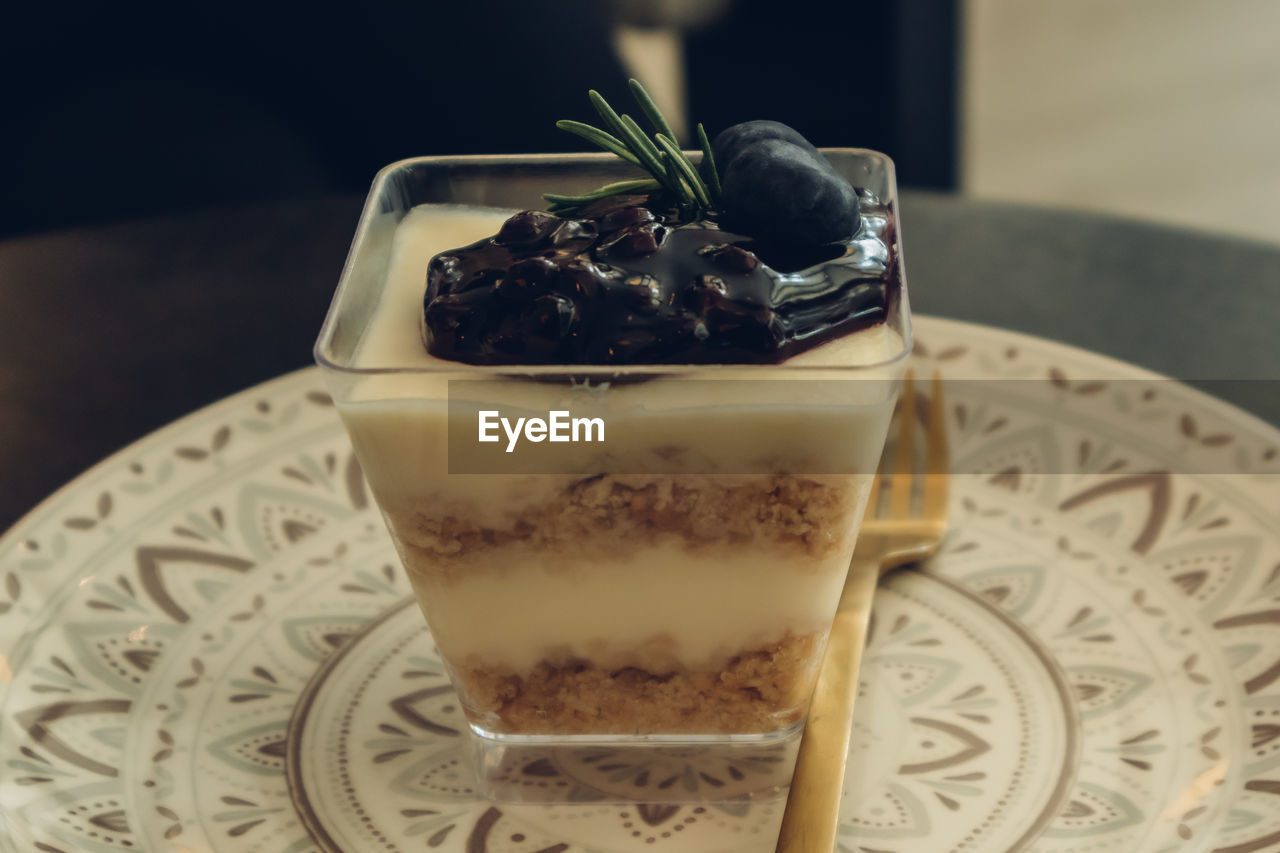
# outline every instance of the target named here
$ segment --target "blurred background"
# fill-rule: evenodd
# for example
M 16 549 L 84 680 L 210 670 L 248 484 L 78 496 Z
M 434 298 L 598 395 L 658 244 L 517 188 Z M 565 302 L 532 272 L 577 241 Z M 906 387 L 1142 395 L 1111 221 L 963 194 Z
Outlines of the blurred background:
M 0 72 L 7 88 L 0 146 L 0 237 L 254 201 L 362 192 L 379 166 L 419 154 L 576 150 L 584 144 L 552 126 L 558 117 L 595 121 L 584 92 L 591 86 L 625 103 L 627 75 L 640 76 L 678 122 L 693 117 L 713 132 L 736 121 L 765 116 L 792 123 L 818 144 L 878 147 L 896 158 L 902 185 L 1127 215 L 1280 241 L 1280 4 L 1271 0 L 908 0 L 478 0 L 468 3 L 384 0 L 333 7 L 230 0 L 216 4 L 81 2 L 21 5 L 0 33 Z
M 641 76 L 676 121 L 693 114 L 712 131 L 748 118 L 769 117 L 793 123 L 822 145 L 856 144 L 899 151 L 920 185 L 954 185 L 956 19 L 954 3 L 832 3 L 798 0 L 781 12 L 773 0 L 483 0 L 467 3 L 385 0 L 331 7 L 234 0 L 212 4 L 82 2 L 22 5 L 1 36 L 0 69 L 8 89 L 0 152 L 5 163 L 0 233 L 12 234 L 225 204 L 364 190 L 379 167 L 403 157 L 431 154 L 582 150 L 587 144 L 553 126 L 559 117 L 597 121 L 585 94 L 593 86 L 628 109 L 627 76 Z
M 366 192 L 378 168 L 402 158 L 430 154 L 582 150 L 586 144 L 553 126 L 560 117 L 596 122 L 585 92 L 593 86 L 629 109 L 628 76 L 642 78 L 678 128 L 700 120 L 711 132 L 753 117 L 787 121 L 819 145 L 877 147 L 895 158 L 910 232 L 913 305 L 918 311 L 1043 335 L 1187 379 L 1244 379 L 1235 394 L 1220 382 L 1207 389 L 1280 423 L 1273 381 L 1280 354 L 1280 0 L 467 0 L 371 0 L 339 6 L 242 0 L 196 3 L 68 1 L 8 4 L 0 32 L 0 438 L 0 528 L 90 463 L 185 413 L 306 363 Z

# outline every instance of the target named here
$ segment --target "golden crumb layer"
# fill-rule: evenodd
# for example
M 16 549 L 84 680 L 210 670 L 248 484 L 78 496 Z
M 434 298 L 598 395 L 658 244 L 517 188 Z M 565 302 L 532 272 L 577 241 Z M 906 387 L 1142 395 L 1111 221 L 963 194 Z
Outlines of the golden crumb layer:
M 383 505 L 413 571 L 447 577 L 483 568 L 497 550 L 515 545 L 565 564 L 593 562 L 642 545 L 674 541 L 694 552 L 739 546 L 772 548 L 782 556 L 821 558 L 851 548 L 859 489 L 853 477 L 816 480 L 792 475 L 742 476 L 653 476 L 642 478 L 603 475 L 570 483 L 552 499 L 513 508 L 502 526 L 477 525 L 462 509 L 424 499 L 402 507 Z
M 484 728 L 503 734 L 719 734 L 765 733 L 783 729 L 802 720 L 806 711 L 819 658 L 821 635 L 788 636 L 775 645 L 738 654 L 720 671 L 673 670 L 656 674 L 634 666 L 610 671 L 582 659 L 559 663 L 544 660 L 523 676 L 503 667 L 466 666 L 457 674 L 465 687 L 467 710 Z

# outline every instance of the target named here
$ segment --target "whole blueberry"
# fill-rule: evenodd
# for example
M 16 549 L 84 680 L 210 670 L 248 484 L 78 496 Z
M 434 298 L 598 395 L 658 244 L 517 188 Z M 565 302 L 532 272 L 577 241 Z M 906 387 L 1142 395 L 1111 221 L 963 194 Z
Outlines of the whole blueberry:
M 756 141 L 736 154 L 725 168 L 722 178 L 722 226 L 762 241 L 801 245 L 815 245 L 849 239 L 859 227 L 858 195 L 854 188 L 805 147 L 777 138 Z
M 780 122 L 769 120 L 754 120 L 734 125 L 720 132 L 712 142 L 712 153 L 722 176 L 728 166 L 742 151 L 758 142 L 765 140 L 779 140 L 791 143 L 814 154 L 818 153 L 816 148 L 796 130 Z

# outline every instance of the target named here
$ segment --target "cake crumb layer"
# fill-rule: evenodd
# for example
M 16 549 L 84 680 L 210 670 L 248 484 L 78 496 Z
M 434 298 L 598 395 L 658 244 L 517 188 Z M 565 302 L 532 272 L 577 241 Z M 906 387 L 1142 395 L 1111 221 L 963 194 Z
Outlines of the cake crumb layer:
M 419 499 L 403 507 L 386 507 L 389 520 L 407 554 L 406 562 L 411 572 L 447 577 L 479 570 L 504 548 L 518 544 L 566 565 L 577 562 L 593 563 L 629 548 L 665 540 L 678 540 L 692 552 L 737 547 L 769 547 L 783 556 L 802 557 L 792 563 L 801 570 L 813 560 L 852 549 L 861 477 L 815 479 L 793 475 L 694 477 L 688 475 L 636 477 L 602 475 L 570 483 L 554 499 L 515 507 L 501 527 L 473 522 L 464 508 Z
M 776 644 L 738 653 L 719 671 L 678 669 L 657 673 L 636 667 L 606 670 L 585 659 L 539 662 L 530 673 L 518 674 L 505 667 L 488 667 L 478 661 L 462 667 L 458 675 L 465 688 L 467 711 L 483 727 L 498 734 L 732 734 L 765 733 L 784 729 L 802 720 L 807 709 L 823 640 L 822 634 L 787 635 Z

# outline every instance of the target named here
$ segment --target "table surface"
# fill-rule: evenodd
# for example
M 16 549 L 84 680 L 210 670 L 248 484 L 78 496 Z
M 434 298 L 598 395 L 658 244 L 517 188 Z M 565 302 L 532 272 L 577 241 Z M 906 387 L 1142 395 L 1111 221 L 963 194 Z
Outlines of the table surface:
M 167 219 L 57 232 L 0 243 L 0 532 L 77 473 L 164 424 L 234 392 L 311 363 L 311 347 L 333 291 L 364 199 L 337 197 L 198 213 Z M 912 310 L 1025 332 L 1103 353 L 1197 385 L 1275 423 L 1280 423 L 1280 301 L 1280 247 L 1106 217 L 977 201 L 946 195 L 904 193 L 901 206 Z

